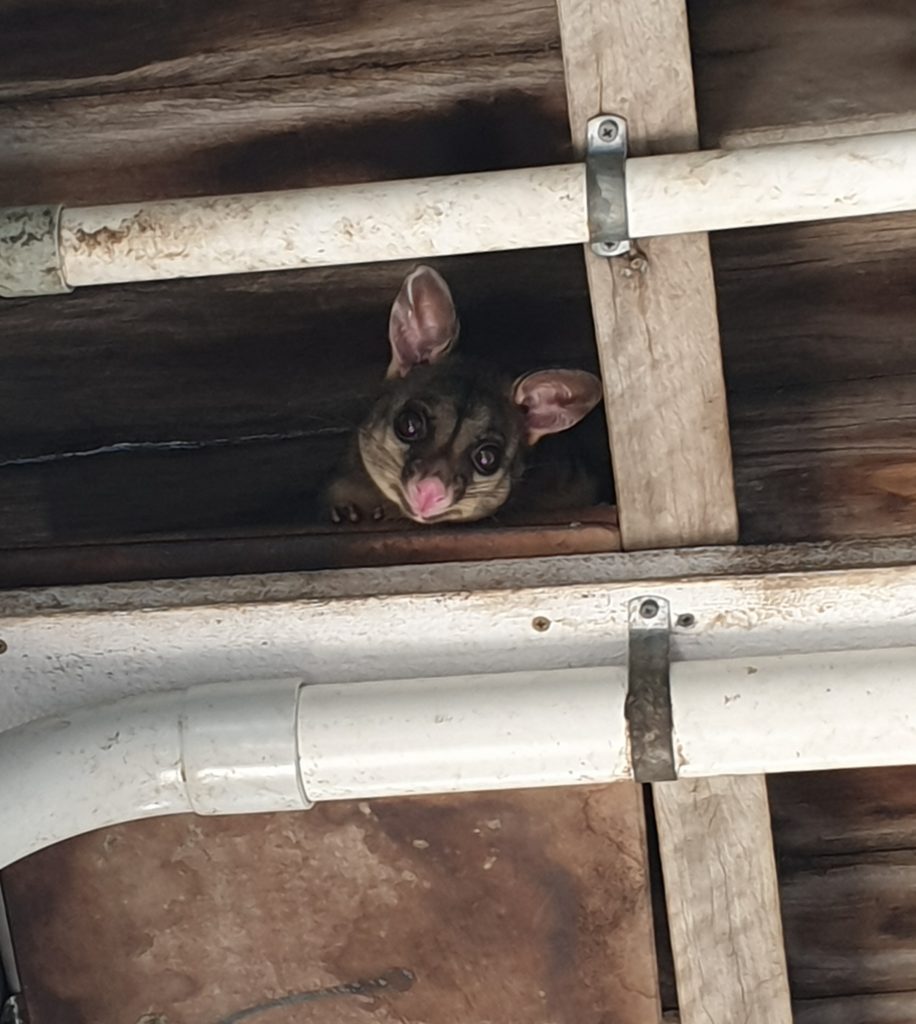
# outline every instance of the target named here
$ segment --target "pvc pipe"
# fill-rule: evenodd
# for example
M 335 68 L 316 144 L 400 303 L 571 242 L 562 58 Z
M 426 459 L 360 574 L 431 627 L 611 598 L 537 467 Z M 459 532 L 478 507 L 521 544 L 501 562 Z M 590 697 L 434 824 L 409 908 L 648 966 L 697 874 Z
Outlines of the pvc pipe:
M 916 764 L 916 646 L 878 651 L 855 651 L 679 663 L 671 667 L 675 749 L 680 753 L 679 778 Z
M 304 789 L 312 800 L 382 797 L 409 794 L 435 794 L 605 782 L 632 777 L 624 715 L 627 686 L 626 668 L 593 668 L 469 676 L 432 680 L 402 680 L 303 687 L 300 706 L 299 745 Z
M 365 684 L 304 686 L 298 681 L 213 684 L 134 697 L 25 725 L 0 734 L 0 869 L 41 848 L 91 830 L 141 818 L 180 813 L 234 814 L 305 809 L 316 799 L 459 792 L 603 782 L 629 777 L 624 720 L 625 670 L 604 668 L 425 680 L 397 680 Z
M 410 259 L 578 243 L 587 237 L 584 167 L 573 165 L 279 192 L 69 209 L 62 211 L 60 238 L 65 280 L 71 287 L 179 277 L 192 277 Z
M 132 697 L 106 705 L 82 709 L 66 717 L 44 719 L 0 734 L 0 868 L 51 844 L 88 831 L 136 819 L 194 811 L 205 814 L 301 809 L 310 806 L 299 785 L 295 728 L 298 682 L 218 685 Z
M 630 234 L 637 238 L 903 212 L 916 209 L 916 130 L 802 142 L 773 144 L 749 149 L 696 152 L 631 159 L 627 161 L 627 196 Z
M 65 209 L 60 214 L 60 255 L 64 279 L 68 287 L 433 257 L 588 242 L 585 164 L 570 165 L 292 191 Z M 916 130 L 722 151 L 708 151 L 628 159 L 626 169 L 629 232 L 636 238 L 916 210 Z
M 452 678 L 306 686 L 296 681 L 210 685 L 131 698 L 62 718 L 46 719 L 0 734 L 0 868 L 43 847 L 92 829 L 146 817 L 191 811 L 207 815 L 307 809 L 313 801 L 612 782 L 632 778 L 624 713 L 626 669 L 590 668 Z M 680 778 L 916 763 L 916 647 L 677 663 L 671 666 L 672 709 Z

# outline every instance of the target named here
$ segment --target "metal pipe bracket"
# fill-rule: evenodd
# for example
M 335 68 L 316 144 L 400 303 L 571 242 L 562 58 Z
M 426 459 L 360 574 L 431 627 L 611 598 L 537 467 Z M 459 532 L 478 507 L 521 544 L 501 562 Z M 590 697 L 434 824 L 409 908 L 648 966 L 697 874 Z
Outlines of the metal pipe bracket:
M 646 596 L 632 600 L 629 606 L 628 660 L 628 691 L 625 704 L 625 714 L 630 738 L 631 756 L 634 777 L 637 782 L 660 782 L 676 780 L 677 774 L 674 754 L 673 721 L 670 685 L 670 605 L 661 597 Z
M 63 275 L 60 247 L 60 218 L 62 207 L 58 205 L 36 205 L 20 207 L 0 208 L 0 297 L 13 298 L 68 293 L 72 291 Z
M 587 122 L 586 172 L 587 208 L 590 246 L 596 255 L 604 257 L 622 256 L 629 253 L 632 245 L 628 236 L 628 218 L 626 196 L 627 123 L 624 118 L 614 115 L 598 115 Z

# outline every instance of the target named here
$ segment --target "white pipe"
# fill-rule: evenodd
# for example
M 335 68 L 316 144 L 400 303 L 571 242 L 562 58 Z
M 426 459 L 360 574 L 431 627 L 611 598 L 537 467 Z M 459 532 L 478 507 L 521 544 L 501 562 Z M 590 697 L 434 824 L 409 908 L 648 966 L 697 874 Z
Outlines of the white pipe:
M 916 130 L 802 142 L 774 144 L 741 150 L 695 152 L 630 159 L 627 163 L 627 192 L 630 234 L 636 238 L 902 212 L 916 209 Z
M 84 832 L 130 820 L 185 812 L 228 813 L 299 809 L 310 806 L 300 789 L 295 730 L 298 683 L 289 680 L 277 683 L 214 685 L 127 698 L 110 704 L 82 709 L 65 717 L 44 719 L 0 734 L 0 868 L 43 847 Z
M 61 211 L 60 246 L 66 283 L 72 287 L 167 278 L 190 277 L 410 259 L 577 243 L 587 236 L 584 168 L 574 165 L 280 192 L 130 204 Z
M 142 696 L 27 725 L 0 735 L 0 868 L 43 847 L 89 830 L 139 818 L 190 811 L 211 814 L 307 809 L 312 801 L 610 782 L 632 778 L 624 713 L 625 669 L 593 668 L 436 679 L 305 686 L 295 681 L 212 685 Z M 916 647 L 894 649 L 676 663 L 670 668 L 675 741 L 680 777 L 916 764 Z
M 313 801 L 404 795 L 406 778 L 410 794 L 434 794 L 604 782 L 631 777 L 624 711 L 628 677 L 624 668 L 601 668 L 481 675 L 432 680 L 405 680 L 303 687 L 300 706 L 299 743 L 304 788 Z
M 459 792 L 603 782 L 630 776 L 624 723 L 625 669 L 574 670 L 426 680 L 396 680 L 370 684 L 302 686 L 298 681 L 215 684 L 138 696 L 21 726 L 0 735 L 0 868 L 44 847 L 83 832 L 131 820 L 175 813 L 235 814 L 308 808 L 315 799 Z
M 137 281 L 361 263 L 582 243 L 589 239 L 584 163 L 549 167 L 282 192 L 65 209 L 60 214 L 60 251 L 65 281 L 71 287 Z M 630 235 L 636 238 L 916 210 L 916 130 L 758 147 L 740 151 L 710 151 L 636 158 L 627 161 L 627 203 Z
M 680 663 L 672 666 L 672 700 L 675 746 L 682 760 L 677 770 L 682 777 L 769 773 L 916 764 L 916 646 L 878 651 L 856 651 Z

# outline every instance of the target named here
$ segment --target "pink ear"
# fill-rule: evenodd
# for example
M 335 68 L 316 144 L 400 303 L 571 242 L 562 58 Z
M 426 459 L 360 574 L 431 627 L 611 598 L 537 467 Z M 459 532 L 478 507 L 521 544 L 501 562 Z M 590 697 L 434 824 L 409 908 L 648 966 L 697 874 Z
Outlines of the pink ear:
M 594 375 L 581 370 L 545 370 L 528 374 L 518 379 L 513 386 L 513 400 L 524 412 L 528 431 L 527 442 L 533 446 L 542 436 L 567 430 L 583 419 L 602 399 L 602 384 Z
M 443 358 L 457 339 L 458 322 L 450 290 L 442 277 L 430 267 L 420 266 L 406 277 L 392 306 L 389 324 L 389 334 L 392 356 L 387 377 L 405 376 L 414 366 L 424 363 L 435 363 Z

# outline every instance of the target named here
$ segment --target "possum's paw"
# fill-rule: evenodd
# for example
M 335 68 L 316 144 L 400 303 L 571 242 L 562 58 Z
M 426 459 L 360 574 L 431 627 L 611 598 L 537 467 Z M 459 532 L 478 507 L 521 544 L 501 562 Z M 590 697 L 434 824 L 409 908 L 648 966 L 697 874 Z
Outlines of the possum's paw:
M 334 524 L 355 524 L 369 520 L 377 522 L 385 518 L 385 509 L 376 496 L 370 493 L 359 482 L 343 477 L 333 482 L 328 489 L 326 499 L 328 514 Z
M 336 524 L 362 522 L 366 517 L 362 509 L 356 505 L 351 503 L 349 504 L 331 506 L 329 513 L 331 520 Z M 372 521 L 378 522 L 385 518 L 385 512 L 383 507 L 377 506 L 370 510 L 370 517 Z

